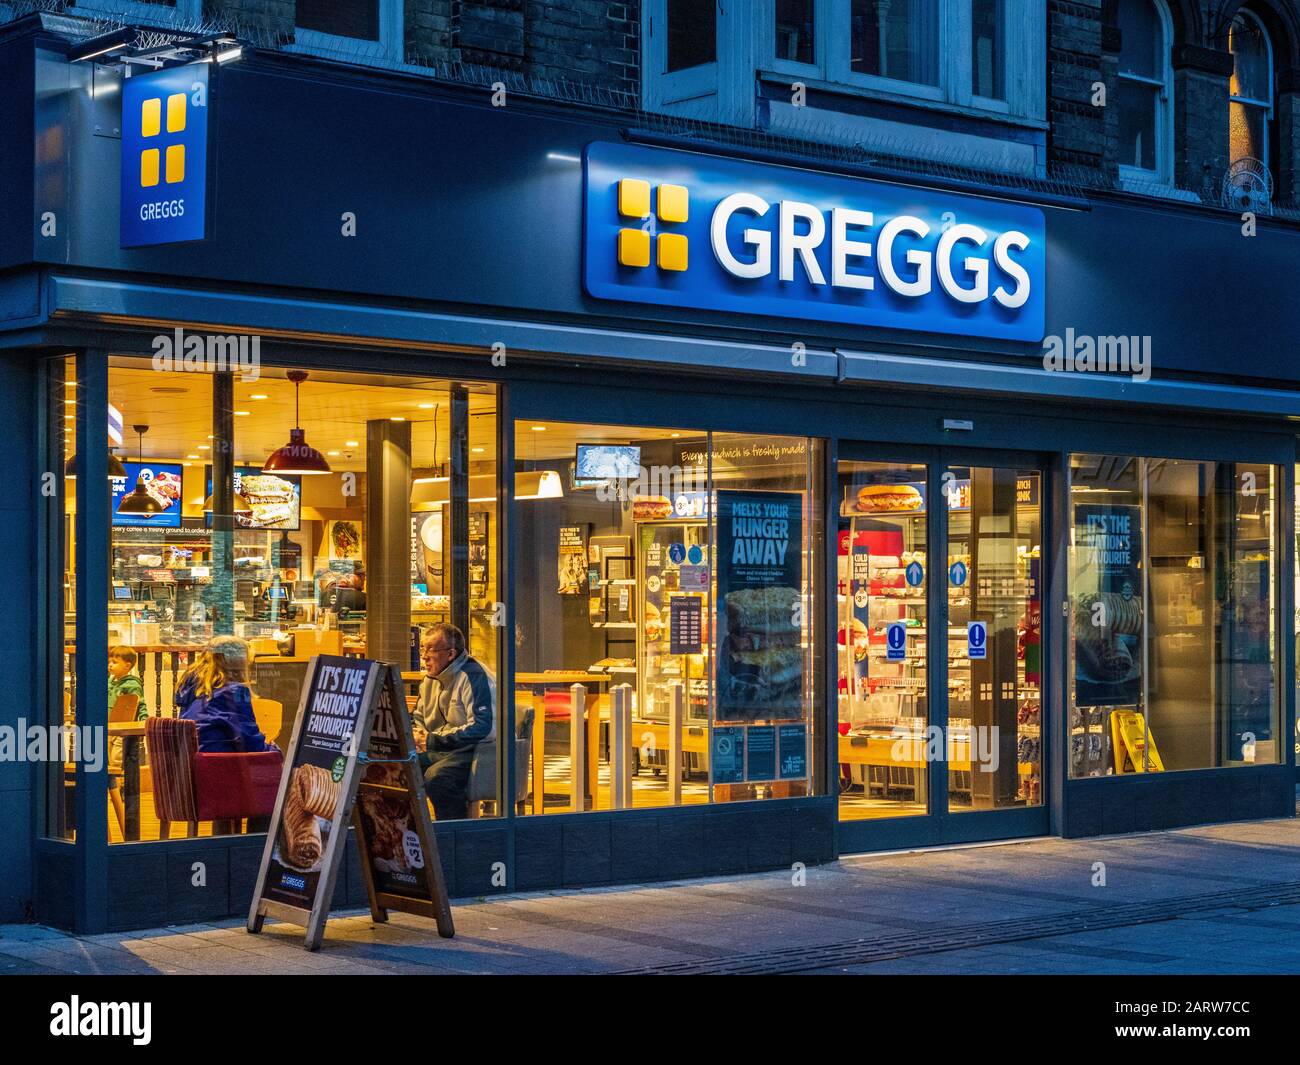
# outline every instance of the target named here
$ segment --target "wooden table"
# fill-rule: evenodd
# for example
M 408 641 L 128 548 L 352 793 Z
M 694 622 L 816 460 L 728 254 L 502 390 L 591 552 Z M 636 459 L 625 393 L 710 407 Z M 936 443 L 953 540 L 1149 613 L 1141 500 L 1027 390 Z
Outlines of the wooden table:
M 123 738 L 123 754 L 122 767 L 123 837 L 125 841 L 138 841 L 140 837 L 140 757 L 145 731 L 145 721 L 111 722 L 106 726 L 109 738 Z

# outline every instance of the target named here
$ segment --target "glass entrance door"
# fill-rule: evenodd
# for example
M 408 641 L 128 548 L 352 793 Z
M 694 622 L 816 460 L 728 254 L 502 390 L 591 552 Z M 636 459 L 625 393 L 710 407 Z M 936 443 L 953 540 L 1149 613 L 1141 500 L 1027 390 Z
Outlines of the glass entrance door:
M 1047 828 L 1043 781 L 1042 639 L 1043 476 L 1036 462 L 926 448 L 896 457 L 843 448 L 838 468 L 838 769 L 841 852 L 1045 833 Z

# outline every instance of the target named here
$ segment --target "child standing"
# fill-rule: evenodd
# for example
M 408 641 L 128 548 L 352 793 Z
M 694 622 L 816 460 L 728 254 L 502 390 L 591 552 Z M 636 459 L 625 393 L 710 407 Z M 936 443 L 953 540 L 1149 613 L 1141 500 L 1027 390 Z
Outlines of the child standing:
M 108 704 L 110 711 L 120 695 L 127 694 L 136 695 L 139 699 L 135 715 L 137 721 L 147 719 L 148 709 L 144 699 L 144 691 L 141 679 L 134 671 L 138 661 L 137 651 L 127 645 L 115 645 L 108 649 L 108 671 L 109 675 Z

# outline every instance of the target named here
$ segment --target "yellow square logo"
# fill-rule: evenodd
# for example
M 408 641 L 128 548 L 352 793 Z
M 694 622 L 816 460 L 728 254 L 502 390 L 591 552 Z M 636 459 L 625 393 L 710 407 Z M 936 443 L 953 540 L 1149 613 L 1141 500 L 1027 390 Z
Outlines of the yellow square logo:
M 660 269 L 671 271 L 686 271 L 688 262 L 688 238 L 682 234 L 670 233 L 659 234 L 657 245 L 657 263 Z
M 178 183 L 184 181 L 185 171 L 185 148 L 183 144 L 168 146 L 166 150 L 166 168 L 165 177 L 168 184 Z
M 686 222 L 688 218 L 688 191 L 684 186 L 669 184 L 663 184 L 658 187 L 658 216 L 660 220 L 667 222 Z
M 159 183 L 160 155 L 159 149 L 154 148 L 145 150 L 141 153 L 140 170 L 141 187 L 150 187 L 155 186 Z
M 152 98 L 142 101 L 141 128 L 142 137 L 156 136 L 160 133 L 161 111 L 161 98 Z
M 618 261 L 621 265 L 631 267 L 645 267 L 649 265 L 650 259 L 650 236 L 648 232 L 638 229 L 621 229 L 618 236 Z
M 167 132 L 172 133 L 184 131 L 186 124 L 186 97 L 184 93 L 178 93 L 167 96 Z
M 621 216 L 639 218 L 649 217 L 650 212 L 650 186 L 647 181 L 635 179 L 621 179 L 618 188 L 618 209 Z

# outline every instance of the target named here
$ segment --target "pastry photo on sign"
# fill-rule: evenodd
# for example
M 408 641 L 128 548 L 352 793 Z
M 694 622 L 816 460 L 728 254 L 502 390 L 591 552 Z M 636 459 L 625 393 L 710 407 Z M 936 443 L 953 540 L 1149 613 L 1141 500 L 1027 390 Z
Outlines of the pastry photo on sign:
M 294 769 L 285 801 L 280 834 L 272 858 L 287 867 L 305 873 L 318 872 L 335 814 L 340 787 L 326 768 L 304 763 Z
M 800 630 L 795 619 L 800 592 L 786 585 L 758 588 L 746 588 L 727 593 L 724 599 L 726 634 L 718 668 L 719 703 L 726 709 L 719 716 L 757 720 L 802 717 L 803 650 L 800 646 Z

